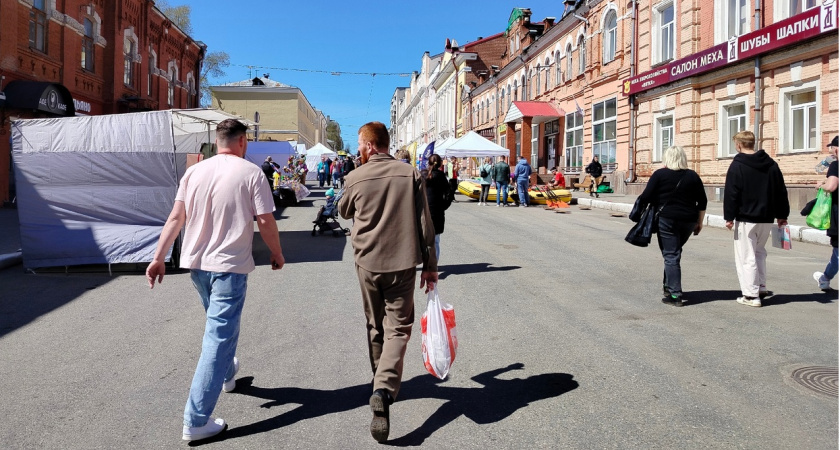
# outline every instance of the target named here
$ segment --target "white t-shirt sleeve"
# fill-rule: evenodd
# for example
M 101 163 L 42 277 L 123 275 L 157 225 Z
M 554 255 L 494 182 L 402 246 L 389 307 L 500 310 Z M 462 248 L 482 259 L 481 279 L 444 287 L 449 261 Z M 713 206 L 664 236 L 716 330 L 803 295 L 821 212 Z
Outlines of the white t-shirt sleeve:
M 271 213 L 275 210 L 273 197 L 267 181 L 264 175 L 255 178 L 253 201 L 253 207 L 255 215 L 259 215 Z

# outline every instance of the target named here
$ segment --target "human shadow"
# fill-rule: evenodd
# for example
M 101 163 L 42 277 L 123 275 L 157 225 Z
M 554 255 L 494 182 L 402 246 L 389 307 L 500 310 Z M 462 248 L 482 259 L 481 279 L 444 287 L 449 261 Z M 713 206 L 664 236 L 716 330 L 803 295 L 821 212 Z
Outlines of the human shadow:
M 280 232 L 280 238 L 286 264 L 293 264 L 313 262 L 342 261 L 348 237 L 342 233 L 327 232 L 313 236 L 310 229 L 306 231 L 286 231 Z M 253 255 L 256 266 L 267 266 L 270 261 L 270 251 L 260 236 L 257 231 L 253 240 Z M 314 209 L 312 218 L 315 218 L 316 213 Z M 339 222 L 346 227 L 346 222 Z
M 400 402 L 406 402 L 413 399 L 432 398 L 446 400 L 420 427 L 406 435 L 390 441 L 393 446 L 419 446 L 436 431 L 463 415 L 480 425 L 501 421 L 532 402 L 559 396 L 579 387 L 572 375 L 561 373 L 551 373 L 507 380 L 497 378 L 500 374 L 525 367 L 520 362 L 505 367 L 483 373 L 470 378 L 483 386 L 473 388 L 441 386 L 442 381 L 429 375 L 420 375 L 402 383 Z M 367 404 L 371 391 L 371 384 L 364 384 L 332 390 L 305 389 L 299 388 L 264 388 L 253 385 L 253 377 L 238 379 L 236 393 L 269 400 L 260 407 L 271 408 L 286 405 L 299 405 L 294 409 L 264 420 L 229 430 L 210 442 L 236 438 L 277 429 L 308 419 L 352 410 Z
M 831 290 L 832 291 L 825 292 L 801 294 L 781 294 L 768 297 L 762 300 L 762 306 L 770 306 L 801 302 L 812 302 L 826 304 L 830 304 L 837 299 L 837 291 Z
M 734 302 L 737 297 L 741 296 L 741 292 L 738 290 L 707 290 L 703 291 L 699 291 L 683 292 L 683 297 L 687 306 L 695 305 L 705 303 L 719 301 L 732 301 Z
M 439 266 L 438 269 L 439 274 L 438 279 L 444 279 L 450 275 L 461 275 L 473 273 L 479 273 L 516 270 L 522 268 L 519 266 L 501 266 L 495 267 L 488 263 L 473 263 L 469 264 L 458 264 Z

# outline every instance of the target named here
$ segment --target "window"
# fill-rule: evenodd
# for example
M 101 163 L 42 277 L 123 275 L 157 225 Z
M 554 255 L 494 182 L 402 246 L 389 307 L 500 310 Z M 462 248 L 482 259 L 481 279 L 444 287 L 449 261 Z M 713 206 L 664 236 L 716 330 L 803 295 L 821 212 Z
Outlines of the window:
M 809 150 L 816 150 L 817 126 L 817 122 L 816 91 L 810 90 L 808 91 L 800 92 L 787 95 L 789 107 L 789 125 L 788 123 L 789 148 L 794 151 Z
M 565 164 L 567 168 L 576 168 L 580 169 L 583 165 L 583 122 L 584 120 L 582 112 L 574 112 L 576 113 L 567 114 L 565 118 L 566 122 L 565 131 Z
M 673 116 L 669 116 L 657 117 L 655 125 L 655 137 L 654 146 L 653 161 L 662 161 L 662 157 L 664 150 L 673 145 L 673 139 L 674 129 Z
M 745 34 L 749 31 L 749 16 L 747 0 L 727 0 L 726 12 L 727 20 L 727 39 Z
M 578 40 L 579 62 L 579 66 L 578 75 L 584 75 L 586 68 L 586 58 L 585 43 L 585 39 L 583 35 L 581 35 Z
M 532 134 L 531 135 L 531 154 L 530 163 L 533 169 L 534 168 L 538 167 L 538 153 L 539 131 L 539 124 L 534 124 L 536 125 L 532 125 L 531 130 Z
M 516 132 L 515 130 L 515 153 L 516 157 L 521 156 L 521 130 L 517 130 Z
M 174 106 L 175 94 L 175 83 L 177 79 L 177 75 L 176 71 L 174 67 L 170 67 L 169 73 L 168 94 L 167 100 L 169 106 Z
M 602 64 L 605 64 L 614 60 L 616 52 L 617 17 L 615 11 L 612 11 L 607 14 L 604 25 L 603 44 L 603 60 Z
M 29 47 L 45 53 L 47 50 L 47 18 L 45 0 L 34 0 L 33 7 L 30 11 L 29 28 Z
M 668 61 L 674 59 L 675 55 L 675 14 L 673 2 L 668 2 L 656 8 L 654 12 L 655 26 L 653 36 L 656 43 L 654 47 L 654 63 L 658 63 Z
M 507 96 L 508 100 L 506 108 L 509 109 L 512 101 L 511 92 L 511 87 L 509 84 L 507 87 Z M 514 87 L 514 91 L 515 93 L 515 89 Z
M 566 48 L 566 71 L 568 79 L 574 79 L 573 62 L 573 51 L 570 43 Z
M 736 133 L 746 130 L 747 124 L 747 105 L 745 101 L 735 101 L 737 102 L 722 105 L 720 129 L 721 127 L 721 157 L 730 157 L 738 154 L 732 139 Z
M 500 144 L 498 144 L 502 147 L 507 148 L 506 135 L 501 135 L 500 138 Z
M 521 96 L 519 97 L 523 100 L 526 100 L 526 84 L 527 80 L 525 75 L 523 74 L 521 77 L 520 89 L 522 90 Z
M 535 97 L 540 94 L 541 79 L 541 75 L 542 67 L 539 65 L 537 65 L 536 70 L 535 76 L 536 78 L 535 89 L 536 93 Z
M 127 86 L 134 86 L 134 56 L 136 53 L 136 47 L 134 41 L 130 39 L 124 39 L 124 84 Z
M 807 10 L 818 6 L 817 0 L 788 0 L 789 4 L 789 17 L 803 12 Z
M 148 76 L 147 95 L 152 96 L 153 77 L 156 67 L 156 58 L 154 53 L 150 52 L 148 60 Z
M 593 105 L 593 156 L 599 156 L 599 161 L 604 165 L 615 164 L 616 160 L 616 141 L 617 109 L 616 99 L 612 98 L 602 102 L 597 103 Z
M 499 100 L 499 110 L 505 109 L 506 108 L 505 99 L 505 91 L 503 88 L 500 93 Z M 497 114 L 498 116 L 498 112 L 497 110 Z
M 513 99 L 512 97 L 511 101 L 518 101 L 518 85 L 516 80 L 514 80 L 513 89 Z
M 84 35 L 82 39 L 82 45 L 81 62 L 82 68 L 88 71 L 94 71 L 94 32 L 93 23 L 90 19 L 86 18 L 84 20 Z
M 548 56 L 545 60 L 545 64 L 544 69 L 545 73 L 544 90 L 546 93 L 549 89 L 550 69 L 550 62 L 548 58 Z

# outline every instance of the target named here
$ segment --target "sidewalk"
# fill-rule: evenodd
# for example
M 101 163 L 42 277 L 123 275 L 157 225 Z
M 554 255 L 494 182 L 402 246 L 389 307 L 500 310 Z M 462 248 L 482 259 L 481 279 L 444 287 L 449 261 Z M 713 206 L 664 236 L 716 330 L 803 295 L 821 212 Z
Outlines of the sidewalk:
M 573 198 L 577 200 L 579 206 L 585 206 L 628 214 L 631 210 L 637 196 L 607 193 L 602 193 L 598 199 L 590 197 L 588 193 L 581 191 L 572 191 Z M 802 242 L 825 245 L 831 245 L 825 230 L 819 230 L 808 227 L 805 222 L 805 217 L 801 216 L 798 210 L 791 210 L 788 220 L 792 240 Z M 723 202 L 709 201 L 704 222 L 704 227 L 725 228 L 725 222 L 723 218 Z

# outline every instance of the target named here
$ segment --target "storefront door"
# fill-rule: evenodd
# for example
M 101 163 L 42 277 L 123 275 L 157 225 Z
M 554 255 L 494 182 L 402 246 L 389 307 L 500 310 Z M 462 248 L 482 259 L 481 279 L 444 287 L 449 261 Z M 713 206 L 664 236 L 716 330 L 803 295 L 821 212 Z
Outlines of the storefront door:
M 547 156 L 547 167 L 550 171 L 550 169 L 556 166 L 556 153 L 555 140 L 556 136 L 555 135 L 551 136 L 547 136 L 546 139 L 546 147 L 545 145 Z

